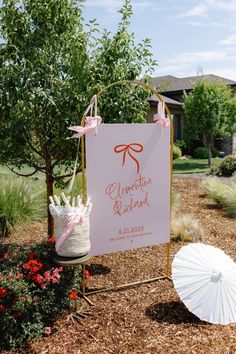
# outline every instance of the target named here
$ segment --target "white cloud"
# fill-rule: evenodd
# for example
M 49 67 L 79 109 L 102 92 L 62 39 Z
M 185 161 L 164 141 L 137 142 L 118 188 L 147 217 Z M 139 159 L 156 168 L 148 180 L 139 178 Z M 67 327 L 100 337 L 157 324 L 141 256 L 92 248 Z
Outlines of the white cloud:
M 120 9 L 122 6 L 124 2 L 123 0 L 87 0 L 85 4 L 85 6 L 92 7 L 97 7 L 104 8 L 106 12 L 113 13 Z
M 234 34 L 233 34 L 224 39 L 225 40 L 220 40 L 219 43 L 221 45 L 235 45 L 236 43 L 236 33 Z
M 189 21 L 189 25 L 197 27 L 220 27 L 225 26 L 225 23 L 216 22 L 212 21 L 201 22 L 197 21 Z
M 117 12 L 124 4 L 124 0 L 87 0 L 85 4 L 85 6 L 92 7 L 98 7 L 103 8 L 106 12 L 113 13 Z M 139 1 L 141 0 L 134 2 L 132 0 L 131 4 L 134 10 L 136 11 L 140 10 L 142 11 L 147 9 L 150 10 L 154 11 L 158 11 L 161 9 L 156 5 L 155 1 Z
M 236 12 L 236 0 L 207 0 L 207 4 L 215 9 L 226 11 L 231 13 L 232 12 Z
M 134 10 L 140 10 L 142 11 L 147 9 L 148 10 L 156 11 L 160 11 L 161 8 L 154 3 L 155 2 L 149 1 L 145 1 L 141 2 L 131 2 L 132 6 Z
M 224 59 L 227 55 L 225 51 L 207 51 L 203 52 L 190 52 L 178 53 L 173 59 L 169 59 L 168 62 L 170 64 L 176 64 L 181 65 L 179 64 L 187 65 L 191 64 L 196 63 L 200 65 L 203 63 L 214 61 L 220 61 Z
M 199 4 L 193 7 L 193 8 L 189 10 L 184 13 L 177 16 L 178 18 L 193 17 L 199 17 L 204 16 L 207 10 L 207 6 L 203 4 Z
M 231 55 L 225 51 L 207 51 L 205 52 L 191 52 L 179 53 L 175 55 L 175 57 L 168 60 L 163 64 L 159 61 L 158 73 L 157 71 L 156 75 L 171 75 L 179 77 L 191 76 L 195 76 L 198 72 L 200 67 L 202 67 L 204 74 L 208 74 L 205 69 L 208 69 L 209 74 L 214 74 L 219 75 L 228 78 L 233 77 L 229 75 L 230 69 L 234 75 L 236 68 L 232 70 L 229 68 L 233 67 L 230 61 Z M 219 63 L 220 67 L 223 63 L 225 69 L 219 70 L 212 70 L 216 66 L 212 64 Z
M 212 71 L 208 73 L 216 75 L 235 81 L 236 81 L 236 67 L 234 66 L 226 66 L 228 67 L 217 68 L 210 70 Z

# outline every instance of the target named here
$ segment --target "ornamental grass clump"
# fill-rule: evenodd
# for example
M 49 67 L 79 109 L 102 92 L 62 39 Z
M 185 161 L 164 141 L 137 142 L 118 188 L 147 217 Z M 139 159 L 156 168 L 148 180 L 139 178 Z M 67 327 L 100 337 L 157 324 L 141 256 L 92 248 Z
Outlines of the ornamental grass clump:
M 174 241 L 186 241 L 197 242 L 202 240 L 203 238 L 203 232 L 201 227 L 197 219 L 193 216 L 189 214 L 181 214 L 179 215 L 174 217 L 171 222 L 171 239 Z
M 42 187 L 38 182 L 29 182 L 22 178 L 12 177 L 8 177 L 2 176 L 0 179 L 0 236 L 8 236 L 16 226 L 17 226 L 28 221 L 35 221 L 45 217 L 46 205 L 45 191 Z
M 215 177 L 213 178 L 210 177 L 203 181 L 203 187 L 206 193 L 211 199 L 215 201 L 218 206 L 225 211 L 228 215 L 232 217 L 236 217 L 236 177 L 233 178 L 229 181 L 224 181 L 226 182 L 221 181 Z
M 171 239 L 174 241 L 193 241 L 193 242 L 202 240 L 203 236 L 203 232 L 201 227 L 197 219 L 193 216 L 189 214 L 184 214 L 180 212 L 180 194 L 174 190 L 172 190 L 171 201 Z
M 225 197 L 225 192 L 228 187 L 229 187 L 227 184 L 215 177 L 208 177 L 210 178 L 206 178 L 202 183 L 205 193 L 218 204 L 221 205 L 225 204 L 224 203 Z
M 55 239 L 53 237 L 46 242 L 29 246 L 16 244 L 0 244 L 0 331 L 1 335 L 0 346 L 0 350 L 22 348 L 28 340 L 41 337 L 44 335 L 49 335 L 54 332 L 53 324 L 56 319 L 65 309 L 69 309 L 71 301 L 70 295 L 72 291 L 78 291 L 81 289 L 82 275 L 82 267 L 78 266 L 75 272 L 71 267 L 62 268 L 53 262 L 53 255 L 55 255 Z

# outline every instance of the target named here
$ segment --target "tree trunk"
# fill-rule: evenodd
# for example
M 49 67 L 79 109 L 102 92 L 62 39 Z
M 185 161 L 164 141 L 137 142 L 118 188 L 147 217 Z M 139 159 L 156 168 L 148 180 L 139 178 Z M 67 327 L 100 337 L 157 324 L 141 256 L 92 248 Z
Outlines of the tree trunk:
M 54 220 L 49 210 L 49 196 L 53 196 L 53 180 L 52 173 L 49 173 L 47 170 L 46 173 L 46 179 L 47 197 L 47 210 L 48 228 L 48 235 L 50 238 L 53 234 L 54 236 Z
M 203 142 L 205 147 L 207 147 L 208 151 L 208 164 L 209 168 L 211 164 L 211 159 L 212 155 L 211 152 L 212 142 L 212 138 L 211 136 L 207 134 L 203 134 Z
M 45 183 L 46 181 L 47 195 L 47 208 L 48 228 L 48 235 L 50 238 L 53 234 L 54 236 L 54 220 L 49 210 L 49 196 L 53 196 L 53 181 L 54 183 L 53 174 L 53 169 L 51 163 L 51 158 L 45 146 L 44 148 L 45 155 L 45 159 L 46 171 L 45 169 L 46 174 L 46 178 Z
M 208 144 L 207 149 L 208 147 L 208 165 L 210 168 L 211 162 L 211 145 Z

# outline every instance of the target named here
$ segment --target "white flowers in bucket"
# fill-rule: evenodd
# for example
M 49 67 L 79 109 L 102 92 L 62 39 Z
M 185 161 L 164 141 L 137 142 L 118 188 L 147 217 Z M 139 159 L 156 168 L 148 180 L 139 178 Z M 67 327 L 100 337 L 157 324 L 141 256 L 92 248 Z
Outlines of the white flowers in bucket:
M 66 197 L 64 193 L 61 193 L 61 197 L 56 195 L 49 197 L 50 203 L 49 208 L 50 212 L 54 219 L 55 224 L 56 251 L 59 256 L 68 257 L 81 257 L 85 255 L 89 252 L 91 246 L 89 237 L 90 233 L 90 229 L 89 216 L 91 212 L 92 204 L 89 197 L 84 205 L 82 202 L 82 198 L 79 194 L 77 198 Z

